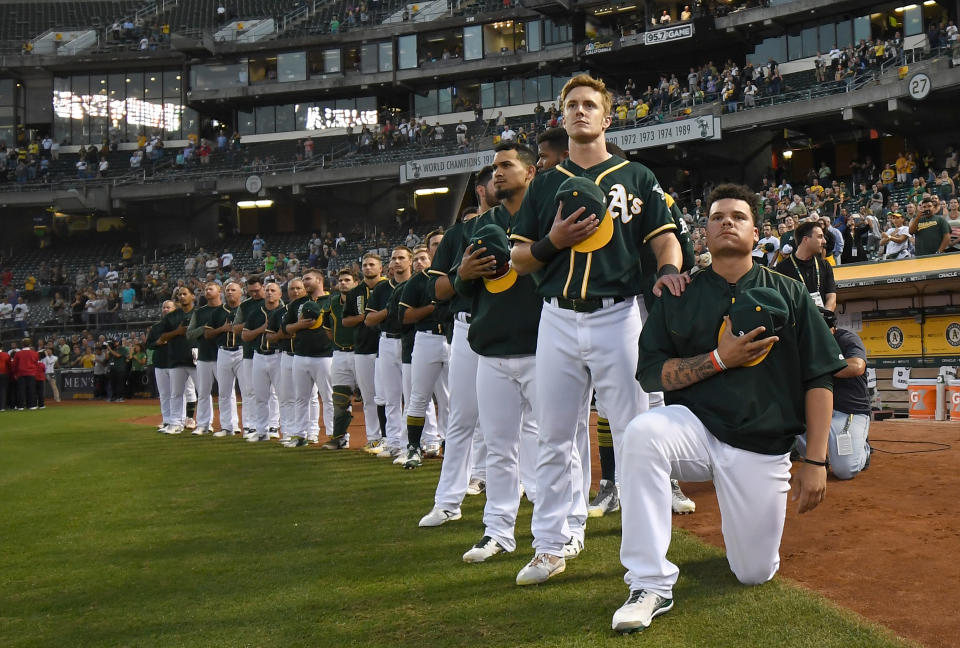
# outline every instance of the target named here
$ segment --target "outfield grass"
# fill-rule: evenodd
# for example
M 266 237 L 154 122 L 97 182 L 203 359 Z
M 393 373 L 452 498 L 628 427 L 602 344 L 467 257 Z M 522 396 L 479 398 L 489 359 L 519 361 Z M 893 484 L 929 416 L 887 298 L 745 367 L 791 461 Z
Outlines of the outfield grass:
M 513 584 L 516 573 L 530 557 L 530 503 L 521 504 L 517 552 L 484 565 L 464 565 L 459 556 L 480 538 L 483 497 L 467 497 L 461 520 L 436 529 L 418 529 L 417 520 L 429 510 L 441 464 L 435 461 L 412 473 L 358 452 L 324 453 L 316 449 L 285 450 L 272 443 L 252 445 L 233 439 L 168 437 L 120 420 L 155 414 L 154 409 L 130 404 L 0 413 L 0 645 L 5 646 L 454 646 L 810 646 L 909 646 L 886 631 L 780 579 L 754 589 L 738 585 L 720 551 L 683 532 L 675 532 L 670 557 L 682 567 L 673 610 L 641 635 L 622 637 L 610 631 L 610 618 L 627 594 L 619 561 L 619 515 L 590 522 L 584 554 L 568 564 L 567 572 L 541 587 L 519 588 Z

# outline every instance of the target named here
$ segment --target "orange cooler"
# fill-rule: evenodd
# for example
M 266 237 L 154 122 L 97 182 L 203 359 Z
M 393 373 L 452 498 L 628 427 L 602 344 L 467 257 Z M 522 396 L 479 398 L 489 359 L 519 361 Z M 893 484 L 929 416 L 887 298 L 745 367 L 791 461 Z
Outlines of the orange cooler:
M 922 419 L 931 420 L 936 417 L 937 379 L 910 379 L 908 383 L 909 408 L 908 413 L 908 417 L 912 419 Z

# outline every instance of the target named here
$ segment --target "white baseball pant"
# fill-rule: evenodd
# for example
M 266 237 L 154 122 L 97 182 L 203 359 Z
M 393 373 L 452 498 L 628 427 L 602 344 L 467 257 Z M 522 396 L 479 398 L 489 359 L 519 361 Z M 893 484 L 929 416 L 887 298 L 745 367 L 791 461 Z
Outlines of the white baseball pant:
M 155 368 L 154 369 L 155 380 L 158 391 L 163 425 L 167 425 L 172 424 L 174 420 L 171 407 L 171 374 L 172 370 L 167 368 Z
M 220 423 L 220 429 L 230 432 L 241 429 L 241 423 L 239 418 L 236 397 L 236 383 L 240 381 L 242 362 L 242 350 L 231 351 L 222 348 L 218 350 L 217 367 L 218 400 Z
M 425 443 L 437 443 L 444 437 L 449 406 L 448 373 L 450 348 L 445 336 L 417 330 L 412 356 L 412 379 L 411 396 L 406 408 L 406 416 L 425 417 L 428 402 L 436 396 L 438 439 L 424 438 Z
M 280 373 L 278 393 L 281 435 L 283 439 L 288 439 L 298 433 L 297 422 L 297 415 L 295 405 L 295 389 L 293 379 L 294 356 L 286 352 L 280 352 Z
M 243 428 L 245 432 L 249 429 L 255 429 L 257 415 L 254 411 L 255 407 L 255 390 L 253 380 L 253 359 L 249 359 L 243 358 L 238 376 L 238 381 L 242 404 Z
M 487 468 L 486 501 L 483 514 L 484 534 L 494 539 L 509 552 L 516 549 L 514 531 L 520 498 L 520 474 L 519 467 L 521 427 L 527 425 L 536 428 L 535 414 L 536 390 L 536 356 L 519 356 L 515 357 L 479 357 L 476 375 L 476 391 L 479 404 L 479 421 L 487 448 Z
M 171 415 L 173 419 L 172 423 L 181 426 L 185 425 L 186 415 L 186 404 L 189 400 L 188 393 L 190 390 L 189 382 L 192 382 L 196 374 L 196 368 L 192 366 L 181 366 L 170 369 L 171 375 L 170 381 L 171 385 L 170 401 Z
M 402 354 L 400 338 L 388 338 L 386 333 L 382 333 L 379 343 L 379 352 L 375 368 L 375 388 L 377 401 L 382 400 L 386 410 L 386 447 L 390 449 L 398 449 L 405 448 L 407 444 L 406 427 L 403 415 L 402 371 L 401 366 Z
M 256 419 L 252 422 L 258 434 L 267 435 L 272 422 L 270 418 L 270 399 L 276 399 L 280 389 L 280 354 L 276 353 L 270 354 L 255 353 L 253 360 L 253 377 L 256 407 L 255 411 Z
M 671 538 L 672 515 L 670 478 L 686 481 L 714 481 L 721 515 L 721 527 L 729 565 L 737 578 L 744 584 L 760 584 L 771 579 L 779 568 L 779 549 L 784 523 L 790 475 L 790 454 L 764 455 L 739 449 L 719 441 L 688 408 L 677 404 L 651 410 L 635 418 L 628 426 L 622 444 L 622 458 L 625 465 L 643 468 L 623 471 L 621 495 L 622 521 L 621 562 L 628 571 L 624 578 L 630 589 L 647 589 L 670 599 L 680 569 L 666 558 Z
M 585 434 L 583 407 L 589 397 L 591 378 L 600 398 L 609 411 L 616 457 L 626 426 L 633 417 L 647 409 L 647 399 L 635 377 L 638 358 L 637 340 L 641 329 L 641 321 L 635 298 L 630 297 L 620 303 L 605 299 L 605 306 L 592 313 L 580 313 L 560 308 L 550 301 L 544 304 L 539 329 L 536 361 L 537 417 L 539 425 L 539 447 L 537 465 L 537 502 L 532 519 L 535 552 L 562 556 L 563 546 L 569 539 L 566 522 L 574 500 L 573 458 L 574 444 L 581 448 L 590 446 L 577 441 L 577 436 Z
M 353 351 L 346 351 L 334 350 L 331 372 L 331 383 L 332 387 L 341 385 L 348 386 L 355 390 L 357 383 L 355 370 L 354 355 Z M 344 437 L 347 443 L 349 443 L 350 437 L 349 430 L 346 430 Z M 352 393 L 348 410 L 352 412 Z M 333 433 L 333 428 L 328 429 L 328 433 Z
M 354 353 L 354 370 L 356 381 L 360 391 L 363 402 L 363 406 L 366 441 L 370 442 L 381 438 L 378 418 L 375 386 L 376 354 L 362 354 Z
M 439 443 L 436 409 L 432 398 L 428 403 L 423 428 L 422 439 L 424 443 L 431 443 L 435 442 Z M 402 376 L 402 387 L 404 403 L 409 403 L 412 389 L 412 365 L 408 363 L 401 364 Z M 408 438 L 404 435 L 404 444 Z
M 217 361 L 198 361 L 196 368 L 197 406 L 196 414 L 197 428 L 205 431 L 213 425 L 213 408 L 212 389 L 216 374 Z
M 474 434 L 478 427 L 478 405 L 477 376 L 479 355 L 470 347 L 468 340 L 469 325 L 465 320 L 457 319 L 454 323 L 454 331 L 451 345 L 448 375 L 449 383 L 449 414 L 444 445 L 444 455 L 435 495 L 435 506 L 443 510 L 455 511 L 459 509 L 471 477 L 477 475 L 470 472 L 474 463 L 475 438 L 481 435 Z
M 293 375 L 296 398 L 296 409 L 299 417 L 298 436 L 302 436 L 311 441 L 317 440 L 319 435 L 319 427 L 317 419 L 312 413 L 310 403 L 313 396 L 319 391 L 322 404 L 322 408 L 325 431 L 328 435 L 333 432 L 332 385 L 330 381 L 332 357 L 324 357 L 295 356 Z

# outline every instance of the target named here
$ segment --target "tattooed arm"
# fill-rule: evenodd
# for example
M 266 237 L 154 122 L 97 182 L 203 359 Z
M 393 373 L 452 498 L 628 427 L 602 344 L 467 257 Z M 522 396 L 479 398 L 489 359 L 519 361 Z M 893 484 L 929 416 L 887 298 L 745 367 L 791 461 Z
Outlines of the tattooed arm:
M 687 358 L 673 358 L 666 361 L 663 366 L 661 376 L 664 391 L 673 391 L 683 389 L 719 373 L 718 369 L 714 367 L 709 353 Z

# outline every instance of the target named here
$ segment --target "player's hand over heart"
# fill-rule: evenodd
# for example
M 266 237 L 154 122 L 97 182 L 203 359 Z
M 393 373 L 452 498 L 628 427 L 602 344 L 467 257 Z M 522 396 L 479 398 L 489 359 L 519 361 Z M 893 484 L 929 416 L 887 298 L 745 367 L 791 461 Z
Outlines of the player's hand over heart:
M 826 468 L 805 463 L 801 463 L 791 480 L 793 491 L 790 501 L 798 501 L 798 513 L 802 514 L 816 508 L 825 499 L 826 479 Z
M 739 367 L 758 359 L 765 354 L 774 343 L 779 341 L 779 337 L 773 336 L 756 339 L 763 331 L 765 327 L 758 327 L 740 336 L 736 336 L 732 334 L 733 327 L 729 316 L 724 316 L 725 328 L 718 345 L 717 352 L 727 369 Z
M 561 201 L 554 221 L 548 236 L 555 247 L 562 250 L 573 246 L 585 240 L 595 232 L 599 226 L 599 220 L 596 215 L 592 214 L 580 221 L 576 220 L 586 211 L 584 207 L 577 209 L 564 219 L 562 215 L 563 206 Z
M 471 244 L 466 249 L 457 273 L 463 281 L 478 279 L 482 277 L 490 277 L 494 275 L 496 271 L 496 258 L 492 255 L 485 255 L 486 247 L 480 247 L 476 248 Z

